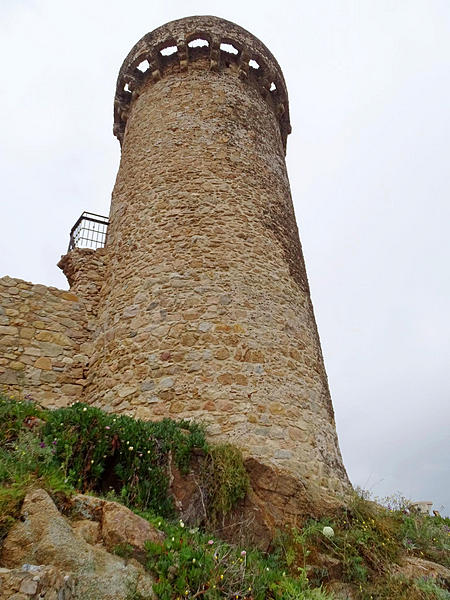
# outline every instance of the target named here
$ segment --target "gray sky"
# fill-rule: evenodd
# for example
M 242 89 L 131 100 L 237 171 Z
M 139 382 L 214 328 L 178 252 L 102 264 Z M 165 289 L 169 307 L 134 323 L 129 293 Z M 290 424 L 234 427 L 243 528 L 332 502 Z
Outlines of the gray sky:
M 212 14 L 234 21 L 259 37 L 279 60 L 288 85 L 293 132 L 288 140 L 288 165 L 295 206 L 336 415 L 341 450 L 352 481 L 381 497 L 398 491 L 415 500 L 428 499 L 450 512 L 449 433 L 450 360 L 449 277 L 450 105 L 450 3 L 446 0 L 339 0 L 257 1 L 227 0 L 151 2 L 147 0 L 2 0 L 0 4 L 0 55 L 2 78 L 0 89 L 0 169 L 2 194 L 0 204 L 0 273 L 67 289 L 67 282 L 55 264 L 67 248 L 69 230 L 83 209 L 107 215 L 119 157 L 119 144 L 112 134 L 112 108 L 116 77 L 124 57 L 141 36 L 165 22 L 193 14 Z

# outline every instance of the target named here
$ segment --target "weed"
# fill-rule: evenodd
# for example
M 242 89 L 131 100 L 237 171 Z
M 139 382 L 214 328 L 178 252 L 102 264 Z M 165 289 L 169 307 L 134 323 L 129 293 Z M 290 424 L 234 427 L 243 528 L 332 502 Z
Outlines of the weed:
M 128 543 L 120 543 L 113 547 L 113 548 L 112 552 L 118 556 L 119 556 L 125 559 L 129 559 L 133 557 L 134 551 L 134 550 L 133 546 Z
M 12 441 L 16 438 L 25 424 L 31 428 L 39 423 L 39 419 L 42 417 L 42 412 L 31 400 L 17 401 L 12 398 L 9 398 L 0 394 L 0 446 Z
M 450 593 L 440 587 L 437 583 L 432 580 L 423 578 L 416 580 L 411 580 L 404 577 L 396 576 L 391 577 L 387 576 L 365 587 L 361 591 L 361 600 L 450 600 Z
M 202 427 L 185 421 L 175 422 L 168 419 L 158 422 L 145 422 L 126 416 L 109 415 L 99 409 L 78 403 L 71 407 L 50 411 L 46 414 L 45 439 L 54 445 L 57 460 L 61 464 L 68 482 L 79 490 L 103 493 L 113 490 L 124 504 L 144 510 L 153 510 L 166 515 L 173 513 L 173 503 L 167 492 L 169 453 L 173 455 L 175 462 L 183 473 L 188 470 L 192 449 L 197 447 L 207 448 Z
M 243 462 L 242 454 L 237 447 L 228 444 L 224 444 L 211 447 L 207 455 L 202 475 L 203 484 L 206 489 L 207 510 L 209 518 L 212 524 L 215 524 L 221 516 L 228 514 L 238 501 L 244 498 L 249 488 L 249 478 Z
M 290 576 L 286 571 L 285 565 L 277 554 L 265 555 L 256 550 L 243 550 L 207 536 L 195 530 L 186 530 L 182 521 L 178 526 L 169 524 L 160 519 L 154 519 L 154 523 L 166 533 L 165 541 L 161 543 L 147 543 L 148 568 L 156 575 L 157 581 L 153 587 L 160 600 L 171 600 L 177 598 L 195 598 L 200 597 L 211 600 L 223 598 L 262 600 L 270 599 L 291 600 L 330 600 L 331 596 L 320 588 L 311 589 L 305 573 L 299 573 L 295 576 Z

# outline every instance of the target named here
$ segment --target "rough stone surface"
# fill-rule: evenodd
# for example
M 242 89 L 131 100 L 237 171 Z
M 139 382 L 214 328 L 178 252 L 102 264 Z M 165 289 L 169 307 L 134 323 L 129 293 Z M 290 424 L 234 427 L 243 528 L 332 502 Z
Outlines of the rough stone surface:
M 64 406 L 81 398 L 85 381 L 84 377 L 88 358 L 91 329 L 84 303 L 75 294 L 42 285 L 36 285 L 6 276 L 0 279 L 0 304 L 2 311 L 0 318 L 0 386 L 16 397 L 30 396 L 43 405 L 50 408 Z
M 63 572 L 72 574 L 74 583 L 73 598 L 82 600 L 125 600 L 133 588 L 150 597 L 152 593 L 152 579 L 136 561 L 126 561 L 110 553 L 102 546 L 90 544 L 72 528 L 70 522 L 61 515 L 52 500 L 44 490 L 37 489 L 30 492 L 26 497 L 22 507 L 20 520 L 10 530 L 2 546 L 0 556 L 0 565 L 10 569 L 16 569 L 25 563 L 44 565 L 50 565 Z
M 123 505 L 113 502 L 105 502 L 102 513 L 101 531 L 104 543 L 108 550 L 113 550 L 117 545 L 126 544 L 131 545 L 137 553 L 144 554 L 146 541 L 161 542 L 163 539 L 163 534 L 157 531 L 151 526 L 149 522 L 135 514 Z
M 95 250 L 87 248 L 76 248 L 61 258 L 58 265 L 64 272 L 68 280 L 71 289 L 77 296 L 82 297 L 84 306 L 87 313 L 90 318 L 96 318 L 99 298 L 99 292 L 103 284 L 104 278 L 104 271 L 105 251 L 102 247 Z
M 450 587 L 450 569 L 440 564 L 428 560 L 415 557 L 405 556 L 402 562 L 401 566 L 397 567 L 396 570 L 397 574 L 403 575 L 410 579 L 418 578 L 422 577 L 427 578 L 439 579 L 445 582 Z
M 48 566 L 25 564 L 21 568 L 12 569 L 0 568 L 0 600 L 75 600 L 74 592 L 75 584 L 72 576 L 61 571 L 52 566 Z
M 215 534 L 234 543 L 257 546 L 265 552 L 270 548 L 280 524 L 299 526 L 309 517 L 317 518 L 333 509 L 334 503 L 332 498 L 324 496 L 306 482 L 284 470 L 264 464 L 252 458 L 248 458 L 245 462 L 250 484 L 249 490 L 245 498 L 237 504 L 233 510 L 221 520 L 220 524 L 216 525 Z M 207 522 L 204 493 L 200 485 L 202 468 L 203 470 L 203 455 L 199 454 L 191 463 L 191 471 L 186 475 L 182 475 L 172 463 L 170 470 L 170 493 L 173 497 L 177 508 L 184 522 L 192 526 L 197 526 Z M 207 528 L 212 529 L 209 522 Z

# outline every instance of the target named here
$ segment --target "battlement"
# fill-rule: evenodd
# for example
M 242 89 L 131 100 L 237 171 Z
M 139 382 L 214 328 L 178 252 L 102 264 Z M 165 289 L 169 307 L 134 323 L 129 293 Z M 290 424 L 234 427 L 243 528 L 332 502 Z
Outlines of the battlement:
M 156 82 L 162 78 L 167 70 L 175 65 L 182 71 L 188 70 L 190 63 L 203 59 L 212 71 L 237 73 L 241 79 L 256 87 L 273 109 L 278 119 L 284 148 L 286 148 L 287 135 L 291 132 L 287 90 L 282 71 L 276 60 L 264 44 L 246 30 L 229 21 L 211 16 L 194 16 L 170 22 L 145 35 L 132 49 L 126 58 L 119 72 L 114 103 L 114 134 L 122 144 L 127 119 L 132 102 L 139 95 L 142 88 L 149 80 Z

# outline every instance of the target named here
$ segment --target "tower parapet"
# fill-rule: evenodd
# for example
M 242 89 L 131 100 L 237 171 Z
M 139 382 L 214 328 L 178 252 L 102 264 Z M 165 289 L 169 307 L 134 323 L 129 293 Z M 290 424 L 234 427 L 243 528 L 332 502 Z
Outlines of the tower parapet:
M 231 22 L 212 16 L 196 16 L 170 22 L 147 34 L 134 46 L 126 58 L 119 72 L 114 103 L 114 133 L 122 143 L 126 124 L 132 102 L 140 93 L 142 89 L 149 80 L 156 82 L 168 71 L 172 73 L 174 68 L 184 71 L 188 69 L 190 63 L 204 58 L 204 67 L 216 72 L 237 71 L 240 78 L 258 89 L 276 115 L 279 122 L 284 149 L 286 146 L 287 136 L 291 131 L 287 90 L 282 72 L 276 60 L 264 44 L 246 30 Z

